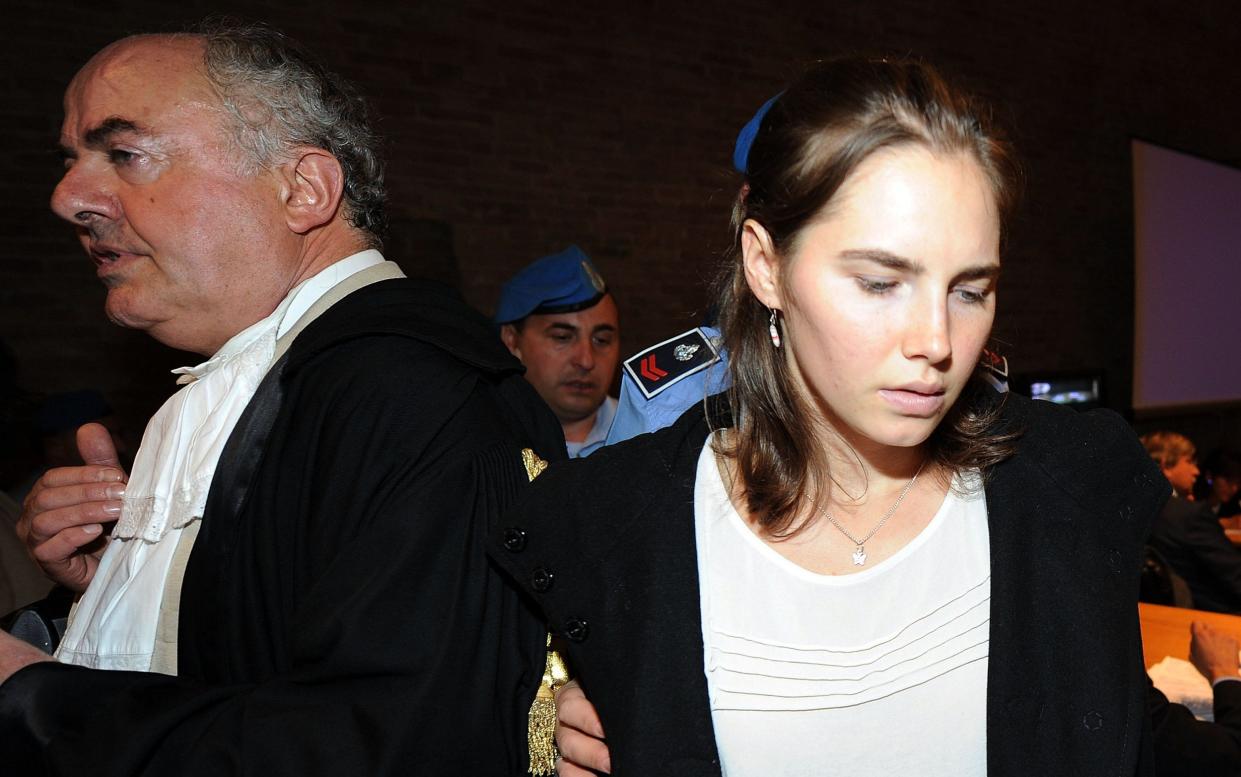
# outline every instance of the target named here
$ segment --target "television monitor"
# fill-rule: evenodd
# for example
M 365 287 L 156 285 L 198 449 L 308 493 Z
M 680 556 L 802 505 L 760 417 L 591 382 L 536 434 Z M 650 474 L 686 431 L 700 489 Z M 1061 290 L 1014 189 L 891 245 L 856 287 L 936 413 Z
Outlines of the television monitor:
M 1104 376 L 1101 370 L 1089 370 L 1087 371 L 1063 371 L 1039 373 L 1030 373 L 1015 377 L 1012 386 L 1012 390 L 1038 401 L 1047 401 L 1072 407 L 1081 411 L 1105 406 Z

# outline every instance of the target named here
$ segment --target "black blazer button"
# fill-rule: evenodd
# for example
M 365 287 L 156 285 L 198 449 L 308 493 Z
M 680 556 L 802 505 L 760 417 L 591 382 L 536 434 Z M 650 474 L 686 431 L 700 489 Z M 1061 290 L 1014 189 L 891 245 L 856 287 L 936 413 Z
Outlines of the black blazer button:
M 518 527 L 509 527 L 504 531 L 502 540 L 504 548 L 509 551 L 515 553 L 519 552 L 525 549 L 527 541 L 527 536 L 525 531 Z
M 533 590 L 539 593 L 545 593 L 552 588 L 555 578 L 554 574 L 549 570 L 543 567 L 539 567 L 533 571 L 530 581 L 531 586 Z
M 1104 722 L 1103 716 L 1099 713 L 1094 711 L 1089 711 L 1083 718 L 1083 724 L 1086 729 L 1090 731 L 1097 731 L 1103 728 Z
M 589 631 L 588 623 L 584 620 L 575 618 L 566 620 L 564 634 L 571 641 L 577 643 L 583 642 L 587 638 Z

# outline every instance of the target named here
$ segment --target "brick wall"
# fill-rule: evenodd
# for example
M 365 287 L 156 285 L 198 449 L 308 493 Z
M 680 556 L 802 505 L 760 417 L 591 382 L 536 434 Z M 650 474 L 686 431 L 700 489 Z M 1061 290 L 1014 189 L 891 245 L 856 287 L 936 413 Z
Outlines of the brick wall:
M 210 12 L 234 10 L 278 25 L 323 54 L 370 95 L 389 143 L 392 214 L 410 224 L 413 237 L 393 244 L 406 266 L 427 255 L 428 274 L 459 281 L 467 300 L 489 313 L 504 279 L 525 262 L 575 241 L 594 257 L 619 298 L 626 352 L 692 324 L 707 301 L 703 286 L 727 240 L 727 217 L 735 185 L 727 165 L 738 126 L 805 61 L 849 50 L 922 54 L 992 99 L 1016 136 L 1030 178 L 1023 215 L 1006 263 L 997 334 L 1020 369 L 1107 368 L 1114 398 L 1128 397 L 1132 328 L 1132 241 L 1128 139 L 1135 136 L 1230 163 L 1241 164 L 1241 66 L 1241 7 L 1233 0 L 1173 4 L 1116 0 L 1056 5 L 912 0 L 758 3 L 729 0 L 707 3 L 575 3 L 323 2 L 137 2 L 46 4 L 29 0 L 9 0 L 4 35 L 1 225 L 6 255 L 0 265 L 0 333 L 19 354 L 25 387 L 44 392 L 96 385 L 135 418 L 151 411 L 172 386 L 164 370 L 192 360 L 104 322 L 101 290 L 70 234 L 45 209 L 59 170 L 53 153 L 63 87 L 78 67 L 104 43 L 130 32 L 172 28 Z

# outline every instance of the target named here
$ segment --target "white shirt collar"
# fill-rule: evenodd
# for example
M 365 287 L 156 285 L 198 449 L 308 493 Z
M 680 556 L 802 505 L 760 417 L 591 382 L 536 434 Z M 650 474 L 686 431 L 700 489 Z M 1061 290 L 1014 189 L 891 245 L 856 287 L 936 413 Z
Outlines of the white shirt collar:
M 191 383 L 207 374 L 223 363 L 235 357 L 266 333 L 271 332 L 274 324 L 274 339 L 283 336 L 315 302 L 340 282 L 364 269 L 383 263 L 385 259 L 378 250 L 368 249 L 335 262 L 293 288 L 270 315 L 235 335 L 229 340 L 209 360 L 197 365 L 173 369 L 172 373 L 180 376 L 177 381 L 179 386 Z

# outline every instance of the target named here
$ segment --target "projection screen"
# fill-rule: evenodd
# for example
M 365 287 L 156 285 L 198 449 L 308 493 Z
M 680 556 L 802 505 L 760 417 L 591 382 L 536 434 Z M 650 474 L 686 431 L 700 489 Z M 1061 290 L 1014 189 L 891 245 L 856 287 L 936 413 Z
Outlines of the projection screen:
M 1241 401 L 1241 251 L 1241 170 L 1136 140 L 1132 142 L 1135 239 L 1135 322 L 1133 404 L 1135 411 Z

